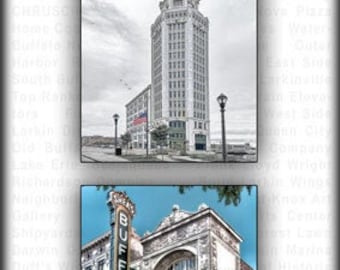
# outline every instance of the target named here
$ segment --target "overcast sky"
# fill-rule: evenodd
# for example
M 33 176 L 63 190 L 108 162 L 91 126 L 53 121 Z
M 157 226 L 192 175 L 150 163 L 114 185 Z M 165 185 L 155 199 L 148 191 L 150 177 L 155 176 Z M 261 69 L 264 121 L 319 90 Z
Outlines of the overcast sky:
M 132 225 L 141 237 L 146 231 L 153 232 L 164 218 L 169 215 L 174 204 L 178 204 L 181 209 L 192 212 L 196 212 L 198 207 L 201 203 L 205 203 L 215 211 L 239 234 L 243 240 L 241 244 L 241 257 L 256 270 L 257 238 L 257 220 L 256 216 L 257 202 L 257 189 L 254 185 L 249 196 L 245 189 L 241 195 L 241 203 L 236 207 L 232 205 L 227 206 L 222 202 L 218 202 L 218 196 L 216 191 L 209 191 L 205 192 L 198 186 L 188 191 L 183 195 L 178 192 L 178 187 L 170 186 L 119 186 L 115 189 L 122 191 L 126 191 L 131 200 L 136 204 L 136 214 L 132 221 Z M 81 190 L 81 237 L 82 235 L 81 243 L 83 245 L 109 231 L 109 211 L 106 202 L 106 192 L 97 190 L 95 186 L 83 186 Z M 154 206 L 157 201 L 157 207 Z
M 161 0 L 82 0 L 82 136 L 93 135 L 113 136 L 113 122 L 112 115 L 117 112 L 120 116 L 118 134 L 124 133 L 126 128 L 125 104 L 151 82 L 151 50 L 150 27 L 160 12 L 158 5 Z M 220 113 L 216 98 L 222 91 L 229 99 L 227 106 L 226 121 L 227 140 L 238 142 L 248 141 L 254 143 L 256 139 L 256 0 L 202 0 L 199 9 L 210 20 L 209 37 L 209 71 L 211 138 L 216 139 L 220 138 L 221 130 Z

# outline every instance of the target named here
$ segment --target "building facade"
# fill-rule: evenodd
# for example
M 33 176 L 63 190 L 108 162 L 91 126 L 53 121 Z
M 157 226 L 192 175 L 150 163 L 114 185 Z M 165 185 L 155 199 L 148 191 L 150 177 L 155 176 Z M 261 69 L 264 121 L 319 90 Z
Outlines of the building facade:
M 152 83 L 151 95 L 152 103 L 152 117 L 155 123 L 166 123 L 169 127 L 169 148 L 190 151 L 210 150 L 209 92 L 208 48 L 209 22 L 207 18 L 202 15 L 198 9 L 200 0 L 162 0 L 159 5 L 161 12 L 151 27 Z
M 131 101 L 125 105 L 126 109 L 126 124 L 127 130 L 131 135 L 131 147 L 135 149 L 146 149 L 147 145 L 150 147 L 151 144 L 147 141 L 148 138 L 150 143 L 150 135 L 147 131 L 147 127 L 149 123 L 150 114 L 151 106 L 151 85 L 149 85 L 135 97 Z
M 174 205 L 170 214 L 162 220 L 157 228 L 152 232 L 147 232 L 143 237 L 139 237 L 132 229 L 131 242 L 131 268 L 137 270 L 244 270 L 251 270 L 250 266 L 241 260 L 240 245 L 242 240 L 239 234 L 229 225 L 213 210 L 204 204 L 201 204 L 197 211 L 193 213 L 180 209 L 178 205 Z M 82 270 L 109 270 L 110 252 L 110 233 L 107 233 L 82 247 L 81 256 L 81 266 Z

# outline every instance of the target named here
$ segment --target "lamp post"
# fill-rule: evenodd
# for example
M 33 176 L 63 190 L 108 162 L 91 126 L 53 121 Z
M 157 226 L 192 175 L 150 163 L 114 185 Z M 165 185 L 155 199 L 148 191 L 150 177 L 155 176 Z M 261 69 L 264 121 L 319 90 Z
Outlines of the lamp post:
M 117 113 L 113 115 L 114 122 L 115 128 L 115 142 L 114 140 L 115 148 L 115 154 L 117 154 L 117 143 L 118 145 L 117 136 L 117 127 L 119 116 Z
M 217 102 L 219 103 L 220 107 L 221 114 L 222 132 L 222 150 L 223 162 L 226 162 L 227 157 L 226 148 L 225 128 L 225 121 L 224 119 L 225 107 L 228 99 L 226 95 L 222 94 L 220 94 L 217 98 Z

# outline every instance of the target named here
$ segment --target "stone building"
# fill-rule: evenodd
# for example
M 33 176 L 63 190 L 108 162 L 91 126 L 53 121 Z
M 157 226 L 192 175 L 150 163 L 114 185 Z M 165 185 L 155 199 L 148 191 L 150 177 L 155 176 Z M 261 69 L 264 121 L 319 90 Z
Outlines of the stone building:
M 162 0 L 159 5 L 161 13 L 151 27 L 151 49 L 152 61 L 151 65 L 152 83 L 152 116 L 154 123 L 165 123 L 170 127 L 169 138 L 169 147 L 173 149 L 191 151 L 210 150 L 209 92 L 208 47 L 209 21 L 198 9 L 200 0 Z
M 140 237 L 133 231 L 131 237 L 131 268 L 137 270 L 194 270 L 198 269 L 207 270 L 251 270 L 250 266 L 245 263 L 241 258 L 240 247 L 242 240 L 241 236 L 212 209 L 202 203 L 196 212 L 192 213 L 181 209 L 175 204 L 170 214 L 162 220 L 156 229 L 152 232 L 148 232 L 144 236 Z M 81 257 L 82 270 L 109 270 L 110 232 L 82 246 Z
M 150 117 L 150 99 L 151 85 L 149 85 L 144 89 L 136 96 L 125 105 L 126 109 L 126 124 L 127 130 L 131 135 L 131 144 L 132 148 L 137 149 L 146 149 L 147 145 L 151 145 L 147 140 L 147 134 L 146 130 L 147 126 L 147 122 Z M 150 143 L 150 134 L 148 134 L 149 140 Z

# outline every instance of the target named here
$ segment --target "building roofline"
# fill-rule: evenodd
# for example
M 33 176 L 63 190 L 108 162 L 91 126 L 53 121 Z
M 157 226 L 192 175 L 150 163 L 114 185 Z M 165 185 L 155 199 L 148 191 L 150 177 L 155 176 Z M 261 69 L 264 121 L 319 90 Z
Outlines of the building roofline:
M 82 252 L 86 251 L 86 250 L 91 248 L 95 245 L 106 240 L 106 238 L 109 238 L 111 233 L 110 231 L 107 232 L 100 236 L 90 241 L 83 245 L 82 244 L 81 251 Z
M 145 242 L 157 237 L 162 234 L 166 232 L 170 231 L 180 226 L 193 221 L 204 216 L 210 215 L 215 218 L 218 222 L 230 232 L 239 242 L 243 242 L 243 240 L 239 233 L 229 224 L 217 213 L 211 208 L 207 208 L 203 210 L 192 214 L 178 221 L 167 227 L 162 228 L 147 235 L 140 238 L 141 243 Z M 85 252 L 87 249 L 91 249 L 93 246 L 98 244 L 104 241 L 110 237 L 111 231 L 108 231 L 102 235 L 92 240 L 85 244 L 81 248 L 81 252 Z
M 180 226 L 202 217 L 202 216 L 209 215 L 213 216 L 217 221 L 229 231 L 232 235 L 234 237 L 240 242 L 244 242 L 242 238 L 236 230 L 235 230 L 225 221 L 212 209 L 211 208 L 207 208 L 202 211 L 200 211 L 182 219 L 176 222 L 169 226 L 153 232 L 141 238 L 141 242 L 144 243 L 142 242 L 148 241 L 159 236 L 164 233 L 172 230 Z
M 150 89 L 151 89 L 151 84 L 148 84 L 147 87 L 146 87 L 136 95 L 127 103 L 126 103 L 125 107 L 129 106 L 132 102 L 133 102 L 146 91 Z

